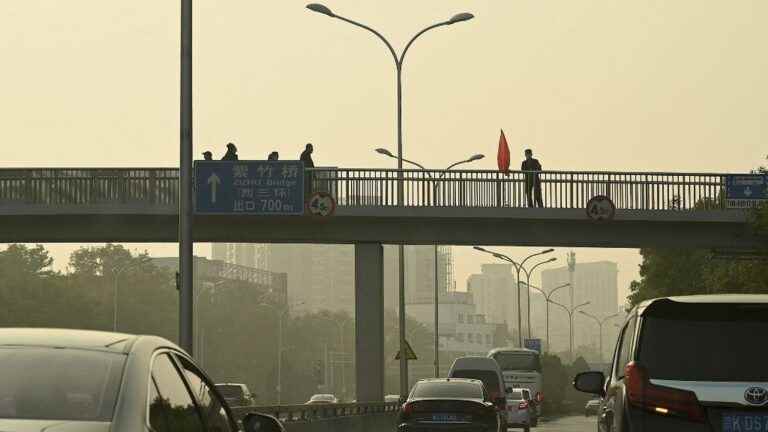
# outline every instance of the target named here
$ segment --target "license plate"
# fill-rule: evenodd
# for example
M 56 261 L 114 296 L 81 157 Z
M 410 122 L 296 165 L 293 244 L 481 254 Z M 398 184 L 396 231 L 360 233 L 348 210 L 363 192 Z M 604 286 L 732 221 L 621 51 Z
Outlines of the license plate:
M 724 414 L 722 418 L 722 432 L 768 432 L 768 412 L 764 413 L 732 413 Z
M 432 416 L 432 420 L 433 422 L 444 423 L 454 423 L 458 421 L 458 416 L 454 414 L 433 414 Z

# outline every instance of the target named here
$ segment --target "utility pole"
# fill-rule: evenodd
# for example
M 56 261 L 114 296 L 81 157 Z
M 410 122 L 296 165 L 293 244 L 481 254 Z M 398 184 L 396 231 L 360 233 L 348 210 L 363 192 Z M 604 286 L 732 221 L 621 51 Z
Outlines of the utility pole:
M 192 59 L 193 51 L 192 40 L 192 0 L 181 0 L 180 99 L 180 166 L 179 189 L 180 193 L 179 208 L 179 250 L 181 285 L 179 296 L 179 345 L 190 354 L 194 356 L 193 329 L 194 314 L 193 271 L 193 240 L 192 236 L 193 212 L 192 202 L 193 196 L 192 150 L 193 146 L 192 73 L 193 66 Z
M 569 307 L 572 311 L 574 308 L 574 296 L 575 288 L 574 275 L 576 267 L 576 254 L 572 251 L 567 254 L 567 260 L 569 275 L 569 280 L 570 302 Z M 570 352 L 572 357 L 574 335 L 573 330 L 573 326 L 572 323 L 569 327 Z

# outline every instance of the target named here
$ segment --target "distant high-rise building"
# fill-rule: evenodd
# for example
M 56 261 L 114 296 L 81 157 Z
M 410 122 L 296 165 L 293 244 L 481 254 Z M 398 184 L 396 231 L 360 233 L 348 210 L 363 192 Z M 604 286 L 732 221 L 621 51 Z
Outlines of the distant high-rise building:
M 506 325 L 511 334 L 516 335 L 518 321 L 517 316 L 517 290 L 514 269 L 511 264 L 482 264 L 481 273 L 470 275 L 467 282 L 467 289 L 472 295 L 476 307 L 477 313 L 485 316 L 489 322 Z M 521 295 L 520 302 L 522 315 L 521 319 L 524 331 L 527 321 L 527 292 L 521 288 Z
M 435 271 L 434 246 L 419 246 L 405 246 L 405 298 L 407 304 L 413 304 L 434 303 L 435 287 Z M 384 249 L 384 279 L 385 307 L 394 311 L 399 309 L 399 269 L 398 246 L 386 245 Z M 438 294 L 440 298 L 444 297 L 448 291 L 454 291 L 453 272 L 453 260 L 451 248 L 447 246 L 438 246 Z
M 267 245 L 263 244 L 241 243 L 212 243 L 212 259 L 249 267 L 261 269 L 268 269 L 267 255 L 266 251 Z
M 616 313 L 619 307 L 618 296 L 618 265 L 614 262 L 605 261 L 584 263 L 577 263 L 574 256 L 571 266 L 542 270 L 542 287 L 546 292 L 550 292 L 557 287 L 572 281 L 573 295 L 573 307 L 589 301 L 589 305 L 579 309 L 601 319 Z M 551 350 L 557 352 L 563 352 L 569 350 L 569 327 L 567 313 L 557 306 L 550 305 L 550 324 Z M 598 326 L 594 320 L 576 312 L 574 316 L 574 350 L 583 345 L 595 347 L 599 346 Z M 610 342 L 616 333 L 612 324 L 608 322 L 603 325 L 604 357 L 608 357 L 613 349 Z M 564 288 L 557 291 L 551 299 L 571 308 L 570 288 Z
M 296 309 L 310 311 L 330 310 L 335 311 L 342 310 L 354 315 L 354 245 L 288 244 L 271 244 L 266 247 L 268 268 L 272 272 L 286 273 L 288 277 L 288 296 L 291 303 L 297 304 Z

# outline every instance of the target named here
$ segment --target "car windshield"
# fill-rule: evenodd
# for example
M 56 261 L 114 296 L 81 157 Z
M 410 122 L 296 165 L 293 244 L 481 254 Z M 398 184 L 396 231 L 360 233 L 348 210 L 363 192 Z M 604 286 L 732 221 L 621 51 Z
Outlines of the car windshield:
M 315 395 L 311 397 L 312 402 L 313 401 L 333 401 L 335 396 L 327 394 L 323 394 L 321 395 Z
M 499 378 L 498 374 L 496 372 L 485 370 L 473 370 L 468 369 L 464 370 L 457 370 L 452 373 L 450 377 L 459 378 L 467 378 L 481 380 L 489 394 L 494 395 L 500 395 L 501 393 Z
M 216 387 L 220 394 L 225 398 L 239 398 L 243 396 L 243 391 L 241 386 L 235 385 L 217 385 Z
M 761 305 L 683 305 L 670 310 L 663 310 L 647 315 L 643 321 L 638 357 L 640 364 L 647 368 L 650 378 L 691 381 L 768 381 L 765 360 L 768 356 L 768 307 Z
M 500 352 L 493 355 L 494 360 L 499 364 L 500 369 L 504 371 L 508 370 L 531 371 L 541 371 L 539 356 L 533 353 L 521 352 Z
M 71 349 L 13 347 L 2 347 L 0 354 L 0 419 L 64 420 L 75 421 L 111 421 L 126 357 L 122 354 Z
M 436 382 L 424 382 L 416 384 L 411 396 L 413 398 L 451 398 L 474 399 L 483 399 L 483 393 L 481 384 L 477 382 L 455 381 L 440 381 Z

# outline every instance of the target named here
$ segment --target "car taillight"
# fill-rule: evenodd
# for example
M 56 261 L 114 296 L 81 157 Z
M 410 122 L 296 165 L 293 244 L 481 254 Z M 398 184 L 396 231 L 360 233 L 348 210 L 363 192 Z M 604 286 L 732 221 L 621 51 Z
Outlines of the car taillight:
M 633 361 L 625 366 L 625 382 L 628 400 L 630 404 L 646 411 L 658 414 L 682 417 L 693 421 L 702 422 L 706 419 L 704 412 L 695 394 L 689 391 L 660 386 L 651 383 L 646 370 L 640 365 Z
M 413 412 L 413 404 L 411 403 L 406 403 L 402 405 L 401 410 L 403 416 L 408 416 L 412 414 Z
M 518 408 L 519 410 L 528 409 L 529 405 L 529 404 L 527 401 L 523 401 L 519 403 Z
M 537 392 L 535 396 L 535 400 L 540 403 L 543 402 L 544 399 L 543 394 L 542 392 Z

